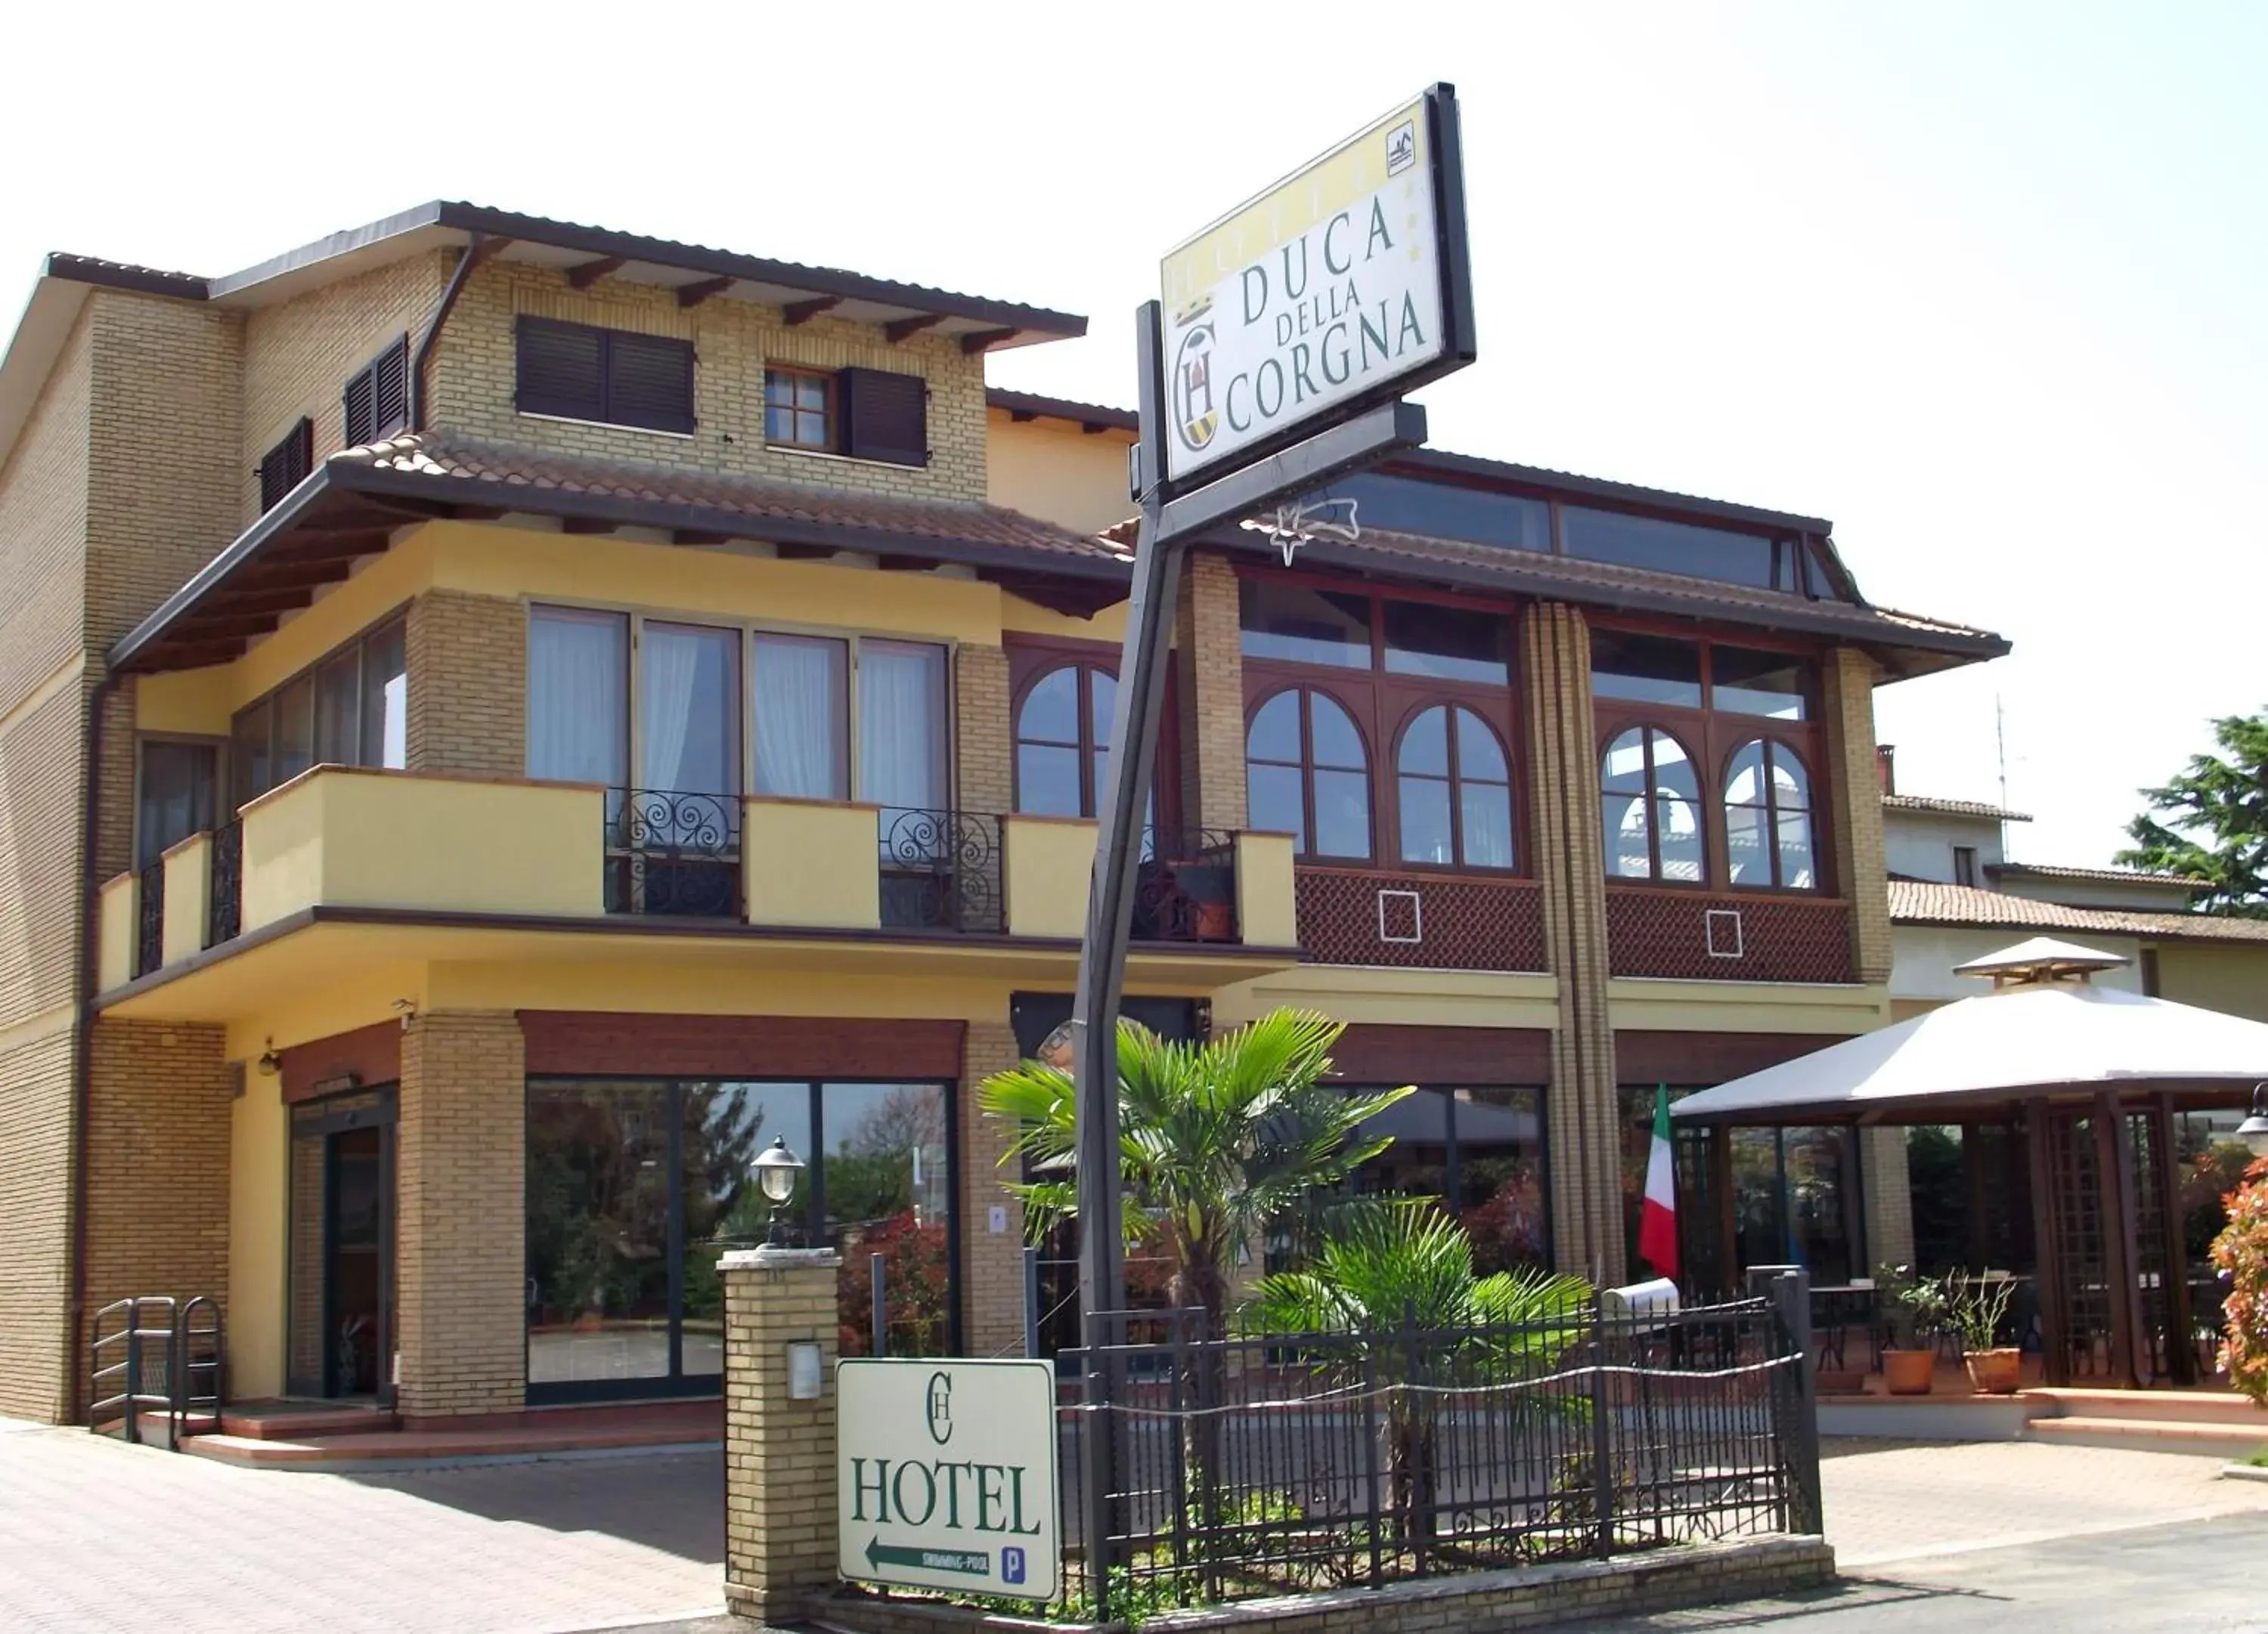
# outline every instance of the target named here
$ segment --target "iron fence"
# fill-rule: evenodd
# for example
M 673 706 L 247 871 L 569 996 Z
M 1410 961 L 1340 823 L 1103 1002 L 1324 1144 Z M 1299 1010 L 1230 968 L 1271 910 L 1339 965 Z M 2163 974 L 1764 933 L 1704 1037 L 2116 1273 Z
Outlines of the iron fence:
M 952 810 L 883 806 L 880 815 L 880 922 L 885 928 L 995 934 L 1003 931 L 1000 822 L 997 816 Z
M 1406 1325 L 1376 1334 L 1200 1338 L 1189 1312 L 1117 1319 L 1128 1340 L 1069 1353 L 1059 1413 L 1066 1602 L 1111 1615 L 1627 1553 L 1744 1535 L 1819 1530 L 1817 1440 L 1802 1381 L 1800 1345 L 1771 1303 L 1761 1298 L 1631 1320 L 1587 1307 L 1534 1322 L 1449 1330 Z M 1096 1564 L 1081 1527 L 1082 1419 L 1102 1414 L 1115 1448 L 1105 1603 L 1096 1603 Z
M 209 853 L 210 866 L 205 946 L 216 946 L 236 938 L 241 927 L 243 828 L 240 819 L 223 825 L 213 830 Z
M 610 790 L 606 821 L 605 907 L 608 913 L 740 918 L 742 901 L 740 849 L 742 804 L 737 795 L 657 790 Z
M 1145 828 L 1131 912 L 1131 934 L 1133 938 L 1179 942 L 1234 942 L 1238 938 L 1234 843 L 1229 833 L 1205 829 L 1153 828 Z

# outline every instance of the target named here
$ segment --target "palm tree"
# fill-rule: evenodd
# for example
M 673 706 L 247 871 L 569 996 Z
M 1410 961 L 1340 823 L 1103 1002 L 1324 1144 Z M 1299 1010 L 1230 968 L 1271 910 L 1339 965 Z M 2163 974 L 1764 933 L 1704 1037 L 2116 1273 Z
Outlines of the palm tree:
M 1581 1277 L 1523 1268 L 1476 1277 L 1469 1235 L 1427 1200 L 1414 1200 L 1348 1219 L 1338 1233 L 1320 1243 L 1305 1269 L 1264 1277 L 1239 1315 L 1246 1331 L 1266 1336 L 1336 1335 L 1359 1340 L 1359 1346 L 1328 1352 L 1332 1370 L 1362 1373 L 1385 1387 L 1392 1508 L 1404 1539 L 1431 1541 L 1434 1528 L 1438 1395 L 1413 1387 L 1438 1379 L 1480 1378 L 1500 1384 L 1547 1371 L 1585 1337 L 1593 1288 Z M 1560 1410 L 1566 1402 L 1539 1393 L 1511 1396 L 1517 1410 Z
M 1229 1283 L 1241 1257 L 1262 1253 L 1262 1234 L 1270 1225 L 1307 1226 L 1359 1167 L 1391 1145 L 1391 1136 L 1362 1137 L 1360 1124 L 1414 1091 L 1351 1092 L 1323 1082 L 1342 1025 L 1316 1012 L 1279 1009 L 1204 1044 L 1167 1041 L 1125 1020 L 1118 1033 L 1122 1177 L 1127 1241 L 1155 1245 L 1170 1264 L 1169 1297 L 1175 1306 L 1205 1313 L 1208 1337 L 1222 1333 Z M 1038 1061 L 1028 1061 L 983 1083 L 979 1100 L 987 1114 L 1014 1122 L 1019 1130 L 1002 1163 L 1027 1159 L 1037 1179 L 1011 1187 L 1025 1202 L 1032 1240 L 1077 1212 L 1076 1182 L 1068 1174 L 1076 1147 L 1073 1086 L 1070 1075 Z

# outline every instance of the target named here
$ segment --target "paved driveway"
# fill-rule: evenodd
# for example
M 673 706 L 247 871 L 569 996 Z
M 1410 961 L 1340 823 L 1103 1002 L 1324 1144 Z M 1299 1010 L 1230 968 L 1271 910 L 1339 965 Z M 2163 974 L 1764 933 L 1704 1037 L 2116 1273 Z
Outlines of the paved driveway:
M 313 1629 L 443 1634 L 547 1634 L 682 1617 L 722 1608 L 721 1458 L 714 1451 L 352 1476 L 244 1469 L 59 1430 L 0 1423 L 0 1628 L 14 1631 L 170 1630 L 268 1634 Z
M 713 1451 L 351 1476 L 248 1469 L 0 1419 L 0 1629 L 49 1633 L 143 1630 L 253 1634 L 311 1629 L 468 1634 L 554 1634 L 709 1616 L 721 1605 L 722 1513 L 720 1459 Z M 1926 1569 L 1908 1599 L 1957 1591 L 1970 1577 L 1990 1585 L 2008 1548 L 2235 1513 L 2257 1528 L 2247 1549 L 2268 1543 L 2268 1483 L 2217 1482 L 2213 1459 L 2029 1443 L 1903 1445 L 1845 1439 L 1828 1444 L 1822 1472 L 1830 1536 L 1845 1569 L 1894 1579 Z M 2144 1557 L 2133 1571 L 2172 1571 L 2171 1556 Z

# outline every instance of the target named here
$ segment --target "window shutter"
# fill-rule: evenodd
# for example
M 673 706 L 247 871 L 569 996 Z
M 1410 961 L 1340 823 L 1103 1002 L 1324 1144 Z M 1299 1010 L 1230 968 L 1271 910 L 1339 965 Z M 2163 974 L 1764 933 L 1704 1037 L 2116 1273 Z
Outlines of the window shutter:
M 594 328 L 525 317 L 519 320 L 516 348 L 517 408 L 520 412 L 592 420 L 604 419 L 602 364 L 605 332 Z
M 361 447 L 375 439 L 374 392 L 375 388 L 375 368 L 366 368 L 349 380 L 343 396 L 344 445 L 349 447 Z
M 842 451 L 851 457 L 918 467 L 927 465 L 929 455 L 926 431 L 927 384 L 922 376 L 858 368 L 845 368 L 839 376 L 842 422 Z
M 404 430 L 408 423 L 408 394 L 409 363 L 409 338 L 405 333 L 372 364 L 373 409 L 371 440 L 381 439 Z
M 313 422 L 304 417 L 261 460 L 259 469 L 263 514 L 284 498 L 312 472 Z
M 682 433 L 694 431 L 694 348 L 685 341 L 611 330 L 607 335 L 607 401 L 603 418 L 614 423 Z

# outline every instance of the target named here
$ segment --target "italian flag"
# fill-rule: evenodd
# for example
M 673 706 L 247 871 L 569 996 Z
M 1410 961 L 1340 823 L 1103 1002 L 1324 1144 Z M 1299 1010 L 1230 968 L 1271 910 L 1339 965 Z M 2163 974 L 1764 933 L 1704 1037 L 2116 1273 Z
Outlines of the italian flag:
M 1679 1276 L 1673 1149 L 1666 1086 L 1658 1086 L 1653 1127 L 1639 1222 L 1638 1252 L 1657 1275 L 1675 1280 Z

